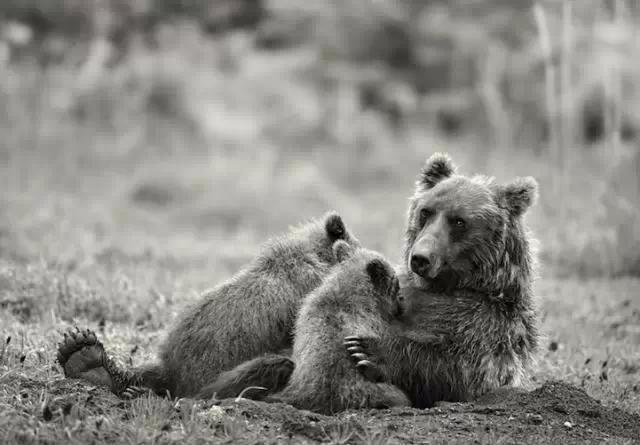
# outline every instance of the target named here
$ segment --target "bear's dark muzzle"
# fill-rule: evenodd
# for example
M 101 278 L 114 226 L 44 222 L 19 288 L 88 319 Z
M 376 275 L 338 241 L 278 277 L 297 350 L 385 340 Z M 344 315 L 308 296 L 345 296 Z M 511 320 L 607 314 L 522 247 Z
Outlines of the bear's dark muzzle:
M 426 277 L 430 269 L 431 265 L 429 258 L 423 255 L 417 254 L 411 255 L 410 264 L 411 270 L 419 276 Z
M 415 253 L 410 257 L 410 267 L 413 272 L 425 279 L 434 279 L 439 276 L 442 271 L 444 264 L 441 258 L 436 255 L 427 256 L 423 254 Z

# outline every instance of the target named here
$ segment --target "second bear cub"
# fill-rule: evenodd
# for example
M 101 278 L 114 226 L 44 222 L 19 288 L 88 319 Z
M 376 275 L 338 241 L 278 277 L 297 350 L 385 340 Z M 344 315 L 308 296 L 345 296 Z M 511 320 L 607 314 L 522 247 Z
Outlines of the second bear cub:
M 393 268 L 381 255 L 363 248 L 355 248 L 343 241 L 336 241 L 333 249 L 339 264 L 335 271 L 324 280 L 323 284 L 305 299 L 297 317 L 292 359 L 296 366 L 286 387 L 267 400 L 284 402 L 300 408 L 330 414 L 348 409 L 367 408 L 383 408 L 409 405 L 409 401 L 402 391 L 390 384 L 368 381 L 356 369 L 343 345 L 344 336 L 359 335 L 370 337 L 384 337 L 390 334 L 390 324 L 404 310 L 403 303 L 399 298 L 399 282 Z

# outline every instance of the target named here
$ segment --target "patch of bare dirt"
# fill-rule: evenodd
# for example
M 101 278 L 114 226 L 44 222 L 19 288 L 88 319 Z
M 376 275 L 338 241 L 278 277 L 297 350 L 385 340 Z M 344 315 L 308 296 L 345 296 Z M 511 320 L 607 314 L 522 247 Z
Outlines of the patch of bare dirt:
M 372 434 L 384 437 L 387 443 L 493 443 L 498 440 L 508 443 L 595 443 L 603 441 L 626 443 L 640 443 L 640 416 L 605 406 L 585 393 L 582 389 L 563 382 L 551 381 L 530 392 L 504 391 L 487 396 L 473 403 L 445 403 L 428 410 L 408 409 L 353 411 L 334 416 L 322 416 L 285 405 L 248 401 L 225 400 L 221 406 L 229 415 L 243 417 L 254 427 L 259 425 L 271 431 L 276 428 L 279 433 L 294 440 L 327 441 L 339 435 L 349 443 L 365 442 Z

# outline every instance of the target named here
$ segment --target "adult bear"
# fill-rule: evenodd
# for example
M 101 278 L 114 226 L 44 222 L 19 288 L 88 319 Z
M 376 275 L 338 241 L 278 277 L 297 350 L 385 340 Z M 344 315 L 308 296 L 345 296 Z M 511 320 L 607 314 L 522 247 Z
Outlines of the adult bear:
M 537 182 L 532 178 L 519 178 L 507 184 L 497 184 L 491 177 L 459 175 L 449 156 L 437 153 L 427 160 L 416 184 L 415 192 L 410 201 L 403 265 L 399 269 L 402 295 L 408 308 L 404 317 L 397 326 L 397 335 L 385 342 L 372 338 L 346 337 L 345 345 L 359 368 L 367 375 L 385 375 L 389 382 L 403 389 L 415 407 L 431 407 L 437 401 L 466 401 L 503 386 L 517 385 L 527 373 L 538 344 L 537 318 L 532 299 L 532 285 L 535 264 L 532 253 L 530 234 L 524 226 L 523 215 L 537 198 Z

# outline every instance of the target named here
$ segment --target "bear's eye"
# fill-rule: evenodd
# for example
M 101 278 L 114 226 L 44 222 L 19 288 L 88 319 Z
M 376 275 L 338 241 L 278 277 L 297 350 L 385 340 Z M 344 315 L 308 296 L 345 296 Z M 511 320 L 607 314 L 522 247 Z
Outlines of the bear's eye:
M 448 219 L 449 223 L 453 228 L 457 230 L 461 230 L 465 229 L 467 224 L 465 220 L 462 218 L 458 216 L 453 216 L 449 218 Z
M 424 208 L 420 210 L 420 219 L 422 223 L 427 222 L 425 221 L 434 215 L 434 211 L 432 209 L 426 208 Z

